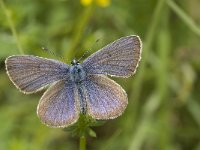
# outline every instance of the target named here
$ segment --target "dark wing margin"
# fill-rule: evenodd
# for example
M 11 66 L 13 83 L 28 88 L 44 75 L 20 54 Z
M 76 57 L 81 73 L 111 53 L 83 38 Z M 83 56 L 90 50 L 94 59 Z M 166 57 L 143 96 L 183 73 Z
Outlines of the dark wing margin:
M 128 103 L 128 100 L 126 92 L 124 91 L 120 85 L 119 85 L 114 81 L 103 75 L 90 75 L 88 80 L 85 81 L 86 95 L 87 108 L 87 112 L 92 118 L 97 119 L 104 120 L 109 119 L 113 119 L 121 115 L 124 111 Z
M 141 58 L 141 53 L 142 43 L 139 37 L 140 36 L 130 35 L 132 36 L 123 37 L 104 47 L 96 52 L 90 56 L 83 62 L 83 66 L 88 74 L 101 74 L 114 76 L 123 77 L 128 77 L 133 74 L 135 73 L 136 69 Z
M 56 128 L 59 127 L 66 127 L 74 123 L 78 120 L 80 111 L 80 108 L 78 100 L 78 91 L 74 84 L 72 82 L 64 81 L 66 80 L 61 80 L 56 83 L 56 84 L 52 86 L 45 92 L 41 98 L 37 108 L 37 114 L 43 124 L 47 125 L 47 126 Z
M 9 77 L 16 87 L 25 93 L 31 93 L 36 92 L 41 89 L 45 86 L 59 80 L 61 80 L 68 77 L 69 75 L 69 66 L 66 64 L 52 59 L 48 59 L 35 56 L 27 55 L 18 55 L 14 56 L 11 56 L 6 59 L 5 62 L 7 73 Z

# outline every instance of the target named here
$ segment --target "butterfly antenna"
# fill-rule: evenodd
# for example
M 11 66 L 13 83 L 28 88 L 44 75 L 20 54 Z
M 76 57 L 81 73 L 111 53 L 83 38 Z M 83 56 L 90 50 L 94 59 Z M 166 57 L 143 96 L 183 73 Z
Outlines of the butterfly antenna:
M 89 50 L 85 51 L 84 54 L 77 60 L 80 61 L 88 52 L 89 54 Z
M 43 49 L 46 53 L 47 52 L 52 55 L 61 59 L 63 59 L 65 58 L 56 54 L 52 51 L 45 47 L 42 47 L 42 51 Z
M 100 39 L 97 39 L 95 42 L 95 43 L 94 42 L 90 49 L 84 52 L 84 54 L 77 60 L 80 61 L 88 52 L 89 54 L 89 50 L 90 52 L 94 46 L 94 45 L 100 41 Z

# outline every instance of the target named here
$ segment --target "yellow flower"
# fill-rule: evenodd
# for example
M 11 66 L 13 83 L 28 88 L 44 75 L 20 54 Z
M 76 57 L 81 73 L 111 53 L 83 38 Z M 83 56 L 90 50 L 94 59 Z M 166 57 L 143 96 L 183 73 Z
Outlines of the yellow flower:
M 92 2 L 92 0 L 80 0 L 81 4 L 85 6 L 89 6 Z
M 105 7 L 109 6 L 110 2 L 110 0 L 80 0 L 80 3 L 85 6 L 89 6 L 90 5 L 95 1 L 96 4 L 101 7 Z
M 100 7 L 105 7 L 109 6 L 110 2 L 110 0 L 96 0 L 97 5 L 102 6 Z

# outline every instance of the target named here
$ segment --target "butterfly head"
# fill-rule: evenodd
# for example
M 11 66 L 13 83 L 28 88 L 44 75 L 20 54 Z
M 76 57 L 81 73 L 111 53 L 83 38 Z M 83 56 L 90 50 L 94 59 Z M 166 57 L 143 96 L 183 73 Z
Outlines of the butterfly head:
M 81 63 L 75 59 L 74 58 L 71 62 L 71 64 L 72 66 L 77 65 L 79 65 Z
M 78 61 L 74 59 L 71 61 L 70 74 L 70 79 L 74 82 L 79 83 L 84 80 L 85 80 L 86 76 L 85 72 L 82 66 L 79 62 L 80 61 Z

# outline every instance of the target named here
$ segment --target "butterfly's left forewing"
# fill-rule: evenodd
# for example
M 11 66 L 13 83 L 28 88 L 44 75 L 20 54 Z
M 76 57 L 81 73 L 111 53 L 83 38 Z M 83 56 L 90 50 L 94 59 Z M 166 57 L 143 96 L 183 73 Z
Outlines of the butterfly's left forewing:
M 69 66 L 59 61 L 54 60 L 52 59 L 48 59 L 35 56 L 27 55 L 17 55 L 15 56 L 11 56 L 6 59 L 5 63 L 7 72 L 11 80 L 15 85 L 20 90 L 25 93 L 31 93 L 35 92 L 39 90 L 43 87 L 56 81 L 68 78 L 69 76 Z
M 79 116 L 80 109 L 78 99 L 78 91 L 76 87 L 75 88 L 75 84 L 69 81 L 61 80 L 47 90 L 42 96 L 38 105 L 37 112 L 38 116 L 45 125 L 52 127 L 66 127 L 74 123 L 78 120 Z
M 86 95 L 87 109 L 88 113 L 92 118 L 97 119 L 103 120 L 108 119 L 112 119 L 117 117 L 121 115 L 124 111 L 128 103 L 127 95 L 120 85 L 119 85 L 114 81 L 110 79 L 103 75 L 90 75 L 86 81 L 85 80 Z

